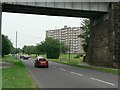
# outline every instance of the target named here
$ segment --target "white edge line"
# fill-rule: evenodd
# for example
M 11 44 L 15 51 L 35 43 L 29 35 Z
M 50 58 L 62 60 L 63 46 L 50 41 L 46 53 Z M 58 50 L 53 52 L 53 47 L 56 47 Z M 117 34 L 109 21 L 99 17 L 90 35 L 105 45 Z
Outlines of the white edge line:
M 59 68 L 61 70 L 66 71 L 68 71 L 62 68 Z
M 72 72 L 69 73 L 75 74 L 80 76 L 84 76 L 83 75 L 78 73 Z
M 101 82 L 114 86 L 115 84 L 108 82 L 98 79 L 91 77 L 89 77 L 93 80 L 95 80 Z

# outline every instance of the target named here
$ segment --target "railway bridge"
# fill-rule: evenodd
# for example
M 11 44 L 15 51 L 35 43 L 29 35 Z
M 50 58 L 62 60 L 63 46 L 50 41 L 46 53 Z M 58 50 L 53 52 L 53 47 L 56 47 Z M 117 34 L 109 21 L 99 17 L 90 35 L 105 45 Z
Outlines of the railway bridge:
M 87 53 L 86 62 L 93 65 L 102 66 L 113 67 L 120 68 L 120 1 L 118 0 L 114 2 L 107 1 L 101 2 L 97 2 L 94 0 L 88 0 L 85 2 L 81 0 L 62 0 L 58 1 L 54 0 L 29 0 L 29 3 L 28 1 L 18 0 L 1 0 L 0 5 L 0 22 L 1 22 L 2 16 L 2 12 L 22 13 L 29 14 L 47 15 L 60 16 L 76 17 L 89 18 L 90 20 L 91 27 L 90 34 L 91 32 L 89 47 Z M 0 30 L 1 28 L 1 24 L 0 25 Z

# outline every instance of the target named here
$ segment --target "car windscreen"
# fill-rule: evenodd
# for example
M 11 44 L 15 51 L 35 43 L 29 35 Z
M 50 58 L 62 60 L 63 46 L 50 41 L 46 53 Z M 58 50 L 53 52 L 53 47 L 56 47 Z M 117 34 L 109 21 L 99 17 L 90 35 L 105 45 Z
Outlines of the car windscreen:
M 46 59 L 39 59 L 39 61 L 46 61 Z

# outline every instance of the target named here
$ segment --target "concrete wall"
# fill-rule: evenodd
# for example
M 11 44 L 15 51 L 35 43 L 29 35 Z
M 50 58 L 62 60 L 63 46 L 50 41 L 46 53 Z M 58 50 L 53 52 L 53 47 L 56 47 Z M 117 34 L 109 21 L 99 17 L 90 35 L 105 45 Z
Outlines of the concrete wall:
M 111 17 L 112 21 L 114 26 L 113 25 L 114 29 L 114 35 L 115 33 L 114 40 L 114 67 L 120 68 L 120 2 L 118 3 L 114 3 L 112 4 Z
M 2 23 L 1 25 L 2 19 L 2 3 L 0 3 L 0 57 L 1 59 L 2 51 L 2 40 L 1 29 Z
M 87 54 L 86 62 L 90 63 L 89 64 L 101 66 L 113 67 L 119 64 L 118 63 L 118 62 L 120 58 L 120 13 L 119 15 L 120 11 L 120 3 L 111 3 L 109 10 L 109 13 L 108 13 L 97 19 L 93 20 L 91 18 L 91 35 L 89 47 Z

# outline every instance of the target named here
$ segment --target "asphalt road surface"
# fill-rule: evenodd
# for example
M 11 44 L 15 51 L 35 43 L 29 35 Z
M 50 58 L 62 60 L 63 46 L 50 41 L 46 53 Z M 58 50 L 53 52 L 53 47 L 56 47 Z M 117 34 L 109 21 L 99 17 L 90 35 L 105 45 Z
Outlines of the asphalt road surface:
M 39 88 L 118 88 L 118 75 L 116 75 L 100 72 L 93 70 L 91 70 L 80 68 L 67 65 L 60 64 L 52 62 L 49 62 L 49 68 L 35 68 L 34 65 L 34 60 L 22 60 L 24 64 L 28 70 L 32 77 L 36 82 L 37 83 Z

